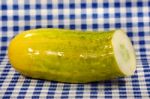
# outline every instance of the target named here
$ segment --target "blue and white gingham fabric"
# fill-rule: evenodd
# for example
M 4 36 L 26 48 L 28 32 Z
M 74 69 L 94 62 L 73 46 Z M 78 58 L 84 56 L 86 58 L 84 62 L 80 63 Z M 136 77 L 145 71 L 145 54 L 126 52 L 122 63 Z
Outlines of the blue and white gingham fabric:
M 31 98 L 42 99 L 46 98 L 53 99 L 60 99 L 58 98 L 67 99 L 81 98 L 85 99 L 94 98 L 100 99 L 105 98 L 121 99 L 123 98 L 134 99 L 150 99 L 150 0 L 0 0 L 0 99 L 12 99 L 19 98 L 17 99 L 27 98 L 25 99 Z M 86 84 L 71 84 L 55 82 L 41 80 L 37 80 L 24 77 L 14 70 L 11 66 L 8 59 L 7 52 L 8 45 L 11 38 L 18 33 L 25 30 L 36 28 L 42 28 L 49 27 L 72 29 L 96 31 L 116 29 L 121 28 L 125 30 L 132 41 L 136 52 L 137 65 L 137 69 L 134 75 L 130 77 L 122 78 L 110 81 L 98 82 Z

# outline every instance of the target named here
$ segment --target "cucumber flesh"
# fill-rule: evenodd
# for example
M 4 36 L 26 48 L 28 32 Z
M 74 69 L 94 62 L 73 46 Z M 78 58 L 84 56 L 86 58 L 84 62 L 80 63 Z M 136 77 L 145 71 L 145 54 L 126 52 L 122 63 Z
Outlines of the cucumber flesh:
M 123 75 L 130 76 L 128 75 L 133 75 L 134 71 L 135 73 L 136 65 L 136 60 L 134 50 L 131 43 L 129 39 L 125 33 L 125 32 L 121 30 L 117 30 L 114 34 L 112 39 L 112 43 L 114 51 L 115 58 L 120 70 L 123 71 L 121 72 L 125 74 Z

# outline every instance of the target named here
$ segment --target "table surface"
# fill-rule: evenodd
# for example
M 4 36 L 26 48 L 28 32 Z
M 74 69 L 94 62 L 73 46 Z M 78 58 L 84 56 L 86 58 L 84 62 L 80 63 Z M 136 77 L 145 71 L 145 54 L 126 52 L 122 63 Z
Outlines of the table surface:
M 0 98 L 8 99 L 9 98 L 13 99 L 14 98 L 53 98 L 57 99 L 62 98 L 66 99 L 67 98 L 71 99 L 76 98 L 82 98 L 86 99 L 91 98 L 112 98 L 116 99 L 120 98 L 137 99 L 150 99 L 150 0 L 104 0 L 106 1 L 98 0 L 38 0 L 0 0 Z M 132 77 L 121 78 L 109 81 L 97 82 L 86 84 L 71 84 L 40 80 L 33 79 L 27 78 L 23 76 L 12 68 L 9 62 L 7 54 L 7 50 L 10 39 L 19 32 L 35 28 L 46 28 L 44 27 L 55 28 L 61 28 L 83 30 L 98 31 L 116 29 L 120 28 L 125 30 L 132 42 L 136 52 L 137 68 L 135 73 Z

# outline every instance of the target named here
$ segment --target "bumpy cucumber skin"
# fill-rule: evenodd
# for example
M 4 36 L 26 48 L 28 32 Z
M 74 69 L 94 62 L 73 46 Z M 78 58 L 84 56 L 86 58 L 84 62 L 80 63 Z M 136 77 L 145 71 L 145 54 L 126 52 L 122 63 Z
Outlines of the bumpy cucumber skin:
M 10 61 L 10 62 L 14 68 L 22 74 L 29 77 L 43 79 L 63 82 L 74 83 L 84 83 L 111 79 L 119 77 L 126 76 L 119 70 L 119 66 L 118 66 L 114 56 L 113 48 L 111 40 L 113 35 L 115 31 L 101 32 L 86 32 L 74 30 L 56 29 L 48 29 L 45 28 L 41 29 L 36 29 L 25 31 L 19 34 L 14 38 L 12 40 L 10 43 L 8 50 L 8 54 Z

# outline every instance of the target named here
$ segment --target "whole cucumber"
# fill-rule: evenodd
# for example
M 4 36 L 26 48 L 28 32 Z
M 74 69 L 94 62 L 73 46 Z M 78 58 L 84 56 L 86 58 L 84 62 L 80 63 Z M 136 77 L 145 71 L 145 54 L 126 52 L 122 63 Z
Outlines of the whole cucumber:
M 104 32 L 93 32 L 87 31 L 69 30 L 65 29 L 45 28 L 36 29 L 25 31 L 19 34 L 12 39 L 9 46 L 8 51 L 8 55 L 11 63 L 14 68 L 22 74 L 29 77 L 49 80 L 56 81 L 72 83 L 84 83 L 105 80 L 113 79 L 119 77 L 129 76 L 133 74 L 136 68 L 136 62 L 134 50 L 130 41 L 125 32 L 121 30 L 108 31 Z

